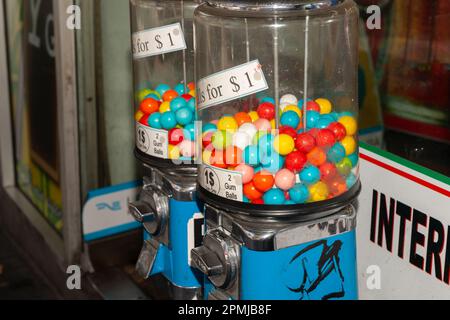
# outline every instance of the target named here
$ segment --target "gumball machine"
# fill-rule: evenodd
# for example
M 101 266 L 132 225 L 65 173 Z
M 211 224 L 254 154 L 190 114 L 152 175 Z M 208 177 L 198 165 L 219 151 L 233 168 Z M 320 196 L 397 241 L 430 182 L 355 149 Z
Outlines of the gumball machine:
M 192 250 L 193 263 L 205 276 L 205 299 L 357 299 L 356 247 L 355 242 L 355 207 L 360 188 L 358 165 L 358 107 L 357 100 L 358 32 L 358 8 L 352 0 L 228 1 L 208 0 L 196 9 L 194 19 L 197 104 L 198 117 L 202 122 L 202 132 L 197 136 L 202 149 L 202 162 L 198 173 L 199 197 L 205 204 L 206 233 L 201 246 Z
M 190 252 L 202 237 L 203 216 L 195 197 L 197 169 L 194 164 L 196 108 L 193 62 L 193 13 L 198 4 L 194 1 L 172 0 L 130 0 L 135 97 L 136 144 L 135 155 L 144 167 L 144 185 L 138 201 L 129 205 L 129 211 L 144 227 L 144 245 L 137 263 L 137 271 L 144 278 L 151 278 L 156 281 L 154 276 L 159 275 L 158 279 L 163 278 L 165 283 L 157 287 L 168 290 L 164 296 L 176 299 L 199 299 L 202 294 L 202 278 L 197 271 L 190 266 Z

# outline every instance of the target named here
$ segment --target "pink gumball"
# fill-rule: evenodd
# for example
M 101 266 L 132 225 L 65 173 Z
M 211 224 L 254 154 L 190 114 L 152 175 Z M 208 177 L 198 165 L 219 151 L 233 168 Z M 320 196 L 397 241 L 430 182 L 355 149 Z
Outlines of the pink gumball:
M 183 157 L 187 157 L 189 158 L 194 156 L 195 150 L 195 144 L 193 141 L 185 140 L 178 145 L 180 152 Z
M 235 171 L 242 173 L 243 184 L 247 184 L 247 183 L 251 182 L 254 176 L 254 168 L 245 164 L 239 164 L 235 169 Z
M 255 122 L 254 124 L 259 131 L 270 131 L 272 128 L 272 126 L 269 120 L 261 118 L 256 121 Z
M 294 187 L 296 181 L 295 176 L 295 174 L 291 171 L 287 169 L 282 169 L 276 174 L 275 179 L 275 183 L 278 188 L 282 190 L 286 191 Z

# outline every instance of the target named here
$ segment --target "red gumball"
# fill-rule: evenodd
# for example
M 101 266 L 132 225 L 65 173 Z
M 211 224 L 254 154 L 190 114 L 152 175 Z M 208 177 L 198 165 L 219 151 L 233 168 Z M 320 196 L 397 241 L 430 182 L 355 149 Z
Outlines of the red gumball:
M 264 201 L 261 197 L 260 199 L 256 199 L 252 201 L 252 204 L 260 205 L 264 205 Z
M 259 191 L 258 191 L 252 181 L 249 183 L 245 184 L 243 188 L 244 195 L 251 201 L 254 201 L 260 199 L 263 195 L 264 194 Z
M 139 123 L 143 124 L 141 125 L 149 126 L 148 121 L 148 120 L 150 116 L 150 114 L 145 114 L 144 117 L 143 115 L 139 121 Z
M 310 129 L 306 132 L 309 134 L 315 138 L 316 138 L 320 130 L 321 129 L 315 128 L 311 128 L 313 129 Z
M 304 153 L 308 153 L 316 146 L 316 142 L 314 137 L 311 134 L 307 133 L 302 133 L 297 136 L 296 142 L 296 146 L 297 150 Z
M 211 146 L 212 140 L 212 136 L 214 135 L 215 131 L 209 131 L 203 135 L 202 144 L 204 149 L 206 149 L 210 144 Z
M 184 137 L 183 130 L 178 128 L 173 128 L 175 129 L 171 129 L 168 134 L 169 138 L 169 142 L 171 145 L 175 145 L 175 146 L 181 143 L 184 139 Z
M 279 134 L 285 134 L 291 136 L 295 141 L 297 137 L 297 132 L 294 128 L 287 126 L 281 126 L 279 130 Z
M 263 103 L 258 107 L 257 112 L 260 118 L 266 119 L 270 121 L 274 119 L 275 117 L 275 107 L 273 104 L 269 103 L 265 102 L 267 103 Z
M 321 179 L 324 181 L 331 181 L 337 174 L 337 169 L 335 165 L 327 162 L 327 163 L 322 164 L 319 168 L 321 173 Z
M 346 137 L 347 133 L 345 128 L 342 124 L 338 122 L 333 122 L 335 123 L 330 124 L 328 128 L 334 135 L 336 140 L 339 141 L 340 141 Z
M 291 200 L 290 197 L 289 191 L 286 191 L 284 192 L 285 198 L 287 201 Z
M 187 103 L 188 102 L 193 98 L 190 94 L 183 94 L 181 97 L 185 99 Z
M 325 147 L 326 146 L 330 147 L 335 144 L 336 140 L 334 133 L 330 130 L 326 129 L 321 129 L 317 134 L 315 138 L 316 140 L 317 146 L 321 147 Z
M 320 113 L 321 109 L 320 111 L 320 105 L 315 102 L 316 101 L 308 101 L 306 107 L 307 111 L 315 111 Z
M 300 172 L 304 167 L 307 161 L 307 158 L 305 154 L 300 151 L 294 151 L 286 156 L 285 161 L 285 167 L 289 170 L 295 173 Z

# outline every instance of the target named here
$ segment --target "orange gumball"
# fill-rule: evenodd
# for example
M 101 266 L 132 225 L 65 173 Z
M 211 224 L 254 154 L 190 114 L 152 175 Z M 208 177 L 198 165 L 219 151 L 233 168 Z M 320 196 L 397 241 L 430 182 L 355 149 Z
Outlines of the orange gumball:
M 329 190 L 332 195 L 334 196 L 338 196 L 346 192 L 347 190 L 347 186 L 345 180 L 341 177 L 339 176 L 337 177 L 328 183 Z
M 262 192 L 266 192 L 270 190 L 274 186 L 275 180 L 273 176 L 270 172 L 264 170 L 259 172 L 254 176 L 253 181 L 254 185 L 258 191 Z
M 214 150 L 212 151 L 210 161 L 211 165 L 216 167 L 219 168 L 225 169 L 228 167 L 226 163 L 225 165 L 224 156 L 225 156 L 223 151 L 214 149 L 216 150 Z
M 317 147 L 316 147 L 310 151 L 307 155 L 307 158 L 308 162 L 315 166 L 319 167 L 325 163 L 327 159 L 327 156 L 325 152 L 321 148 Z
M 263 195 L 264 194 L 257 190 L 253 182 L 251 182 L 244 185 L 244 189 L 243 191 L 245 196 L 251 201 L 257 200 L 261 198 Z
M 252 118 L 247 114 L 249 113 L 243 112 L 238 112 L 240 113 L 236 113 L 234 117 L 239 126 L 243 125 L 245 123 L 252 123 Z
M 177 97 L 178 97 L 178 93 L 174 90 L 170 89 L 171 90 L 167 90 L 163 95 L 163 100 L 169 102 L 170 102 Z
M 141 103 L 139 108 L 144 114 L 149 115 L 159 110 L 160 102 L 152 98 L 145 98 Z
M 187 86 L 189 89 L 189 91 L 195 90 L 195 83 L 194 82 L 190 82 Z

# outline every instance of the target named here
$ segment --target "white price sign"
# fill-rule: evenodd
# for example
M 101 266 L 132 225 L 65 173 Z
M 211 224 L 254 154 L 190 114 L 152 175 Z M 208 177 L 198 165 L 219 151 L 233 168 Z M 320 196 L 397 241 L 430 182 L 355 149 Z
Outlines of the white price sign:
M 269 89 L 261 66 L 258 60 L 254 60 L 254 61 L 219 72 L 198 81 L 197 86 L 198 108 L 201 109 L 216 105 L 237 99 Z
M 201 165 L 199 174 L 200 176 L 200 184 L 203 188 L 212 193 L 221 197 L 232 200 L 243 202 L 243 191 L 242 174 L 233 171 L 225 170 L 206 165 Z
M 132 44 L 133 58 L 138 59 L 167 53 L 186 49 L 187 47 L 183 32 L 180 23 L 176 23 L 174 24 L 160 27 L 134 33 L 132 37 Z
M 164 159 L 168 159 L 168 131 L 154 129 L 143 125 L 137 122 L 136 125 L 136 146 L 139 150 L 148 155 Z

